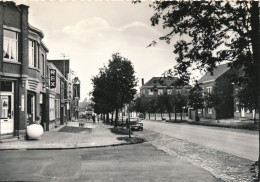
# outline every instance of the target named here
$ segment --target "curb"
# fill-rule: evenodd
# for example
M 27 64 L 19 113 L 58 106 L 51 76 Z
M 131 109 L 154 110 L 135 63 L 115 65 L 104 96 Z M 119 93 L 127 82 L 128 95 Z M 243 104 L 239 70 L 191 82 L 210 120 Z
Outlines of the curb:
M 112 147 L 121 146 L 128 145 L 139 144 L 147 142 L 147 141 L 143 142 L 129 143 L 127 143 L 114 144 L 108 145 L 92 146 L 87 146 L 81 147 L 83 146 L 75 147 L 66 147 L 50 148 L 24 148 L 10 149 L 12 148 L 6 149 L 0 149 L 0 151 L 15 150 L 27 151 L 28 150 L 67 150 L 78 149 L 93 148 L 97 148 Z

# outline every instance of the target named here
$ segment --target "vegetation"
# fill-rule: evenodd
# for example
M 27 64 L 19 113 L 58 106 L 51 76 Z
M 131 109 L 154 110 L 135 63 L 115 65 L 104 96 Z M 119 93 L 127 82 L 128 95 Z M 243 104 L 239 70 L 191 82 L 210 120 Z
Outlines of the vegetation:
M 92 94 L 93 98 L 92 99 L 94 103 L 94 109 L 96 113 L 106 114 L 106 121 L 109 122 L 109 113 L 116 111 L 115 118 L 115 128 L 118 124 L 118 112 L 120 108 L 122 108 L 125 104 L 130 103 L 136 93 L 136 89 L 133 87 L 137 86 L 137 80 L 134 74 L 135 72 L 131 61 L 123 57 L 118 53 L 112 54 L 112 59 L 108 63 L 108 67 L 105 66 L 99 70 L 99 74 L 92 78 L 93 87 L 94 87 Z
M 173 41 L 174 47 L 174 52 L 177 56 L 176 60 L 177 64 L 174 68 L 174 73 L 180 77 L 180 81 L 188 83 L 191 76 L 191 72 L 195 69 L 202 71 L 209 71 L 213 74 L 213 69 L 220 63 L 227 61 L 229 66 L 236 69 L 241 70 L 239 76 L 234 78 L 234 83 L 243 89 L 238 94 L 239 100 L 249 107 L 256 108 L 259 104 L 260 95 L 259 91 L 259 71 L 260 67 L 259 62 L 259 1 L 156 1 L 151 6 L 155 12 L 151 19 L 152 26 L 161 25 L 170 32 L 160 38 L 160 40 L 165 41 L 169 44 Z M 188 102 L 198 108 L 201 106 L 201 98 L 198 101 Z M 258 179 L 260 182 L 260 161 L 259 164 L 259 172 Z M 157 41 L 153 41 L 150 46 L 155 45 Z M 195 89 L 193 94 L 198 94 Z M 176 35 L 181 38 L 176 39 Z M 249 98 L 246 97 L 250 94 Z

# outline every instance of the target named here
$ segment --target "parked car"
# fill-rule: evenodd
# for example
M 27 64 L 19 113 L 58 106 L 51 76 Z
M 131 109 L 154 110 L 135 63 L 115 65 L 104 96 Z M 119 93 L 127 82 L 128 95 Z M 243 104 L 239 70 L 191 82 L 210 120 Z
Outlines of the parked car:
M 130 123 L 129 121 L 130 127 L 133 131 L 134 130 L 143 130 L 143 123 L 139 120 L 141 119 L 137 117 L 135 118 L 130 118 Z M 128 117 L 127 120 L 128 122 Z
M 132 131 L 133 130 L 141 130 L 142 132 L 143 128 L 143 123 L 141 122 L 139 122 L 133 125 L 130 125 Z

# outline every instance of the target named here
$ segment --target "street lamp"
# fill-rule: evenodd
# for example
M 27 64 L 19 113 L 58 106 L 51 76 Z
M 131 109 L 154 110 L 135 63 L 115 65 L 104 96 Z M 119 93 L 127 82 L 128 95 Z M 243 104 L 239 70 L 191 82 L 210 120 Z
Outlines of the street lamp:
M 79 89 L 80 83 L 80 81 L 78 77 L 75 77 L 73 81 L 73 87 L 75 91 L 75 98 L 74 96 L 75 100 L 75 104 L 74 107 L 75 105 L 75 110 L 73 111 L 77 112 L 75 114 L 76 117 L 76 121 L 78 118 L 79 106 L 79 102 L 80 92 L 79 94 L 80 90 L 79 91 L 80 87 Z

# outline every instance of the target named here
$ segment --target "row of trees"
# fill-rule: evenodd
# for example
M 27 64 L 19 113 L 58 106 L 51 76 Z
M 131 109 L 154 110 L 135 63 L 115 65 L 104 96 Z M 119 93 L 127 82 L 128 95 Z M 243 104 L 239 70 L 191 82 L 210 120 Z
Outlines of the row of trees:
M 150 119 L 150 113 L 161 113 L 161 118 L 163 119 L 162 113 L 168 112 L 167 113 L 169 114 L 169 118 L 171 121 L 171 113 L 175 112 L 175 121 L 176 119 L 176 113 L 182 113 L 185 106 L 186 108 L 187 104 L 187 96 L 179 93 L 175 94 L 170 94 L 163 93 L 165 94 L 159 95 L 156 97 L 151 97 L 153 98 L 147 97 L 140 97 L 135 100 L 135 108 L 134 106 L 135 111 L 142 113 L 144 113 L 144 117 L 146 112 L 147 113 L 148 113 Z
M 184 109 L 188 107 L 193 107 L 191 108 L 195 109 L 196 120 L 199 120 L 198 113 L 198 109 L 209 108 L 216 108 L 221 107 L 225 100 L 223 95 L 221 93 L 217 93 L 214 89 L 211 93 L 203 93 L 202 89 L 199 84 L 200 83 L 196 83 L 193 88 L 192 88 L 188 94 L 175 93 L 171 94 L 164 93 L 164 94 L 156 96 L 157 97 L 140 97 L 135 100 L 135 103 L 132 109 L 138 112 L 143 113 L 148 113 L 150 119 L 150 113 L 161 113 L 161 119 L 162 117 L 162 113 L 165 113 L 165 111 L 169 114 L 169 118 L 171 121 L 171 113 L 175 112 L 175 122 L 176 120 L 176 113 L 183 113 Z M 182 114 L 181 116 L 181 121 L 182 119 Z
M 106 121 L 109 121 L 109 113 L 115 113 L 115 127 L 117 127 L 118 121 L 118 111 L 126 104 L 133 100 L 134 96 L 136 93 L 137 80 L 135 76 L 135 72 L 131 61 L 126 58 L 122 57 L 119 53 L 112 54 L 112 59 L 108 60 L 108 65 L 103 67 L 99 69 L 99 73 L 92 78 L 93 89 L 92 94 L 92 100 L 95 104 L 93 105 L 95 113 L 106 115 Z M 112 121 L 114 116 L 112 114 Z

